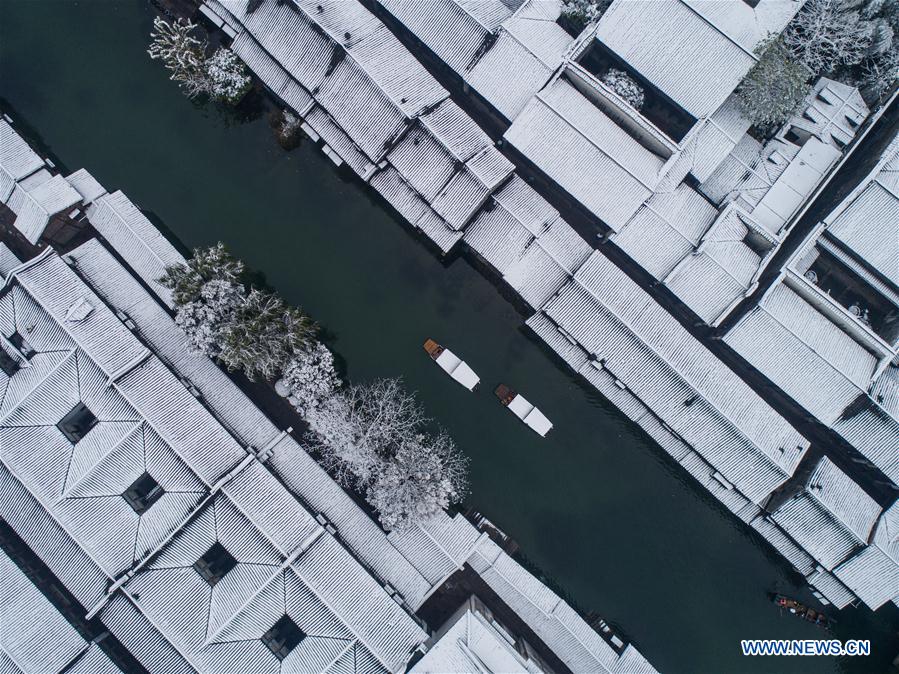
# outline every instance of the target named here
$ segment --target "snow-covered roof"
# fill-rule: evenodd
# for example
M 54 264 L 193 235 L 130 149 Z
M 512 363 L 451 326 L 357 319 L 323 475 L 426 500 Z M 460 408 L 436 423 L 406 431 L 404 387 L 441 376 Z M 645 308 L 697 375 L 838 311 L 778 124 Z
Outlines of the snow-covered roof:
M 740 0 L 615 0 L 598 23 L 596 38 L 697 119 L 706 117 L 716 110 L 735 89 L 756 61 L 754 50 L 769 33 L 779 33 L 803 4 L 803 0 L 761 0 L 755 8 Z
M 5 119 L 0 118 L 0 201 L 6 202 L 12 192 L 15 183 L 25 178 L 44 166 L 44 162 L 18 134 Z
M 899 436 L 899 412 L 896 402 L 899 397 L 899 366 L 892 364 L 887 366 L 874 383 L 868 396 L 861 394 L 837 420 L 833 425 L 833 429 L 848 441 L 885 474 L 895 484 L 899 484 L 899 454 L 896 450 L 896 443 Z
M 751 500 L 758 503 L 791 475 L 809 443 L 739 378 L 687 332 L 683 327 L 627 276 L 597 250 L 542 311 L 600 362 L 721 474 Z
M 463 232 L 453 229 L 434 211 L 413 186 L 408 183 L 396 168 L 390 166 L 375 174 L 370 183 L 374 189 L 412 225 L 424 232 L 445 254 L 463 237 Z
M 895 234 L 899 221 L 899 141 L 894 141 L 884 154 L 872 174 L 825 219 L 827 234 L 835 238 L 852 251 L 899 289 L 899 237 Z
M 532 307 L 540 307 L 588 257 L 591 251 L 589 245 L 560 217 L 558 212 L 516 175 L 492 196 L 491 208 L 483 209 L 465 231 L 464 241 L 501 274 L 502 278 Z
M 751 125 L 751 121 L 746 117 L 736 94 L 732 94 L 724 102 L 710 117 L 701 121 L 682 142 L 681 153 L 689 157 L 690 163 L 689 172 L 700 182 L 705 181 L 741 140 Z
M 21 262 L 18 258 L 8 247 L 5 243 L 0 242 L 0 280 L 5 280 L 6 275 L 13 269 L 18 266 Z
M 106 190 L 87 170 L 81 168 L 65 178 L 80 195 L 82 200 L 85 205 L 89 205 L 102 195 L 106 194 Z
M 671 192 L 658 192 L 652 195 L 637 211 L 620 232 L 613 235 L 610 239 L 657 279 L 662 280 L 675 269 L 680 261 L 693 252 L 718 216 L 715 207 L 687 184 L 683 183 Z
M 154 352 L 177 370 L 178 374 L 199 390 L 205 403 L 245 444 L 271 451 L 273 455 L 268 464 L 293 492 L 314 510 L 322 513 L 337 526 L 344 541 L 384 578 L 400 591 L 409 604 L 417 608 L 430 587 L 413 566 L 388 543 L 381 528 L 364 513 L 290 435 L 283 434 L 222 371 L 203 355 L 190 350 L 184 345 L 183 334 L 164 310 L 97 241 L 89 241 L 68 255 L 76 262 L 80 274 L 109 302 L 125 313 Z
M 899 596 L 899 501 L 883 512 L 878 522 L 870 545 L 835 569 L 835 575 L 870 607 L 875 610 L 895 597 Z
M 146 344 L 192 386 L 199 390 L 205 403 L 242 443 L 270 456 L 265 465 L 310 512 L 316 512 L 338 529 L 341 540 L 365 565 L 401 594 L 395 596 L 417 609 L 432 590 L 463 565 L 479 547 L 490 543 L 462 516 L 439 515 L 426 524 L 386 535 L 288 434 L 279 431 L 209 359 L 187 350 L 180 331 L 161 307 L 97 241 L 89 241 L 68 255 L 76 262 L 79 275 L 89 281 L 106 301 L 125 312 Z M 87 606 L 95 605 L 106 593 L 108 579 L 61 530 L 56 539 L 47 536 L 58 528 L 40 504 L 25 508 L 26 497 L 16 490 L 17 480 L 0 481 L 0 505 L 8 519 Z M 534 577 L 519 567 L 518 588 L 510 594 L 500 576 L 489 573 L 486 579 L 535 630 L 546 645 L 564 661 L 575 662 L 597 657 L 591 651 L 613 661 L 611 649 L 574 611 L 559 609 L 550 622 L 536 616 L 530 607 L 536 595 L 553 594 Z M 223 490 L 211 509 L 240 501 L 242 515 L 251 520 L 262 536 L 278 548 L 286 545 L 278 529 L 285 512 L 294 523 L 307 521 L 253 461 L 236 489 Z M 124 645 L 142 661 L 156 663 L 150 670 L 187 671 L 185 659 L 133 603 L 116 593 L 99 615 Z M 358 596 L 371 596 L 344 578 L 340 580 L 358 595 L 346 612 L 360 611 Z M 237 615 L 231 624 L 240 629 L 255 630 L 252 616 Z M 630 646 L 621 656 L 622 662 L 646 661 Z M 263 504 L 243 487 L 250 484 L 271 503 Z M 518 207 L 523 214 L 534 203 L 524 198 Z M 366 657 L 358 644 L 353 647 L 358 663 Z M 195 629 L 185 624 L 178 630 L 183 637 Z M 511 206 L 517 193 L 512 191 L 503 198 Z M 240 658 L 244 646 L 233 646 Z M 371 620 L 385 620 L 370 612 Z M 14 504 L 12 513 L 4 503 Z
M 627 649 L 620 655 L 562 599 L 528 572 L 490 540 L 484 540 L 469 560 L 471 566 L 489 586 L 553 651 L 572 672 L 617 672 L 650 673 L 655 671 L 639 654 L 629 653 Z
M 308 636 L 288 657 L 300 663 L 354 662 L 365 671 L 396 671 L 427 635 L 298 500 L 223 427 L 172 372 L 125 327 L 106 304 L 57 256 L 49 251 L 13 273 L 0 300 L 4 334 L 20 333 L 35 352 L 13 376 L 2 375 L 3 402 L 0 411 L 2 462 L 33 495 L 86 555 L 82 577 L 91 578 L 91 566 L 109 579 L 122 578 L 108 590 L 99 582 L 100 610 L 119 587 L 162 640 L 200 671 L 219 671 L 238 661 L 245 670 L 278 662 L 259 638 L 286 613 Z M 214 536 L 240 564 L 211 588 L 192 567 L 204 553 L 205 524 L 215 513 Z M 149 506 L 138 507 L 123 496 L 129 489 L 154 496 Z M 79 435 L 64 435 L 65 419 L 78 409 Z M 121 631 L 131 631 L 134 621 L 122 620 Z
M 772 519 L 828 570 L 832 570 L 858 548 L 866 544 L 882 509 L 866 493 L 827 458 L 823 456 L 807 480 L 802 491 L 782 504 L 772 515 Z
M 175 248 L 127 197 L 120 191 L 98 197 L 88 208 L 87 215 L 92 225 L 113 247 L 140 277 L 170 308 L 174 306 L 170 289 L 163 286 L 159 281 L 164 275 L 167 266 L 181 264 L 185 264 L 185 259 Z
M 787 285 L 779 282 L 767 292 L 758 305 L 742 318 L 725 336 L 725 341 L 755 367 L 810 412 L 827 424 L 833 423 L 853 400 L 868 390 L 877 365 L 877 358 Z
M 439 56 L 449 67 L 460 73 L 471 69 L 487 38 L 501 26 L 502 22 L 510 17 L 521 4 L 522 0 L 503 1 L 499 0 L 439 0 L 427 4 L 406 0 L 385 0 L 381 4 Z
M 840 148 L 844 147 L 854 138 L 859 127 L 868 115 L 869 110 L 857 88 L 822 76 L 816 82 L 795 114 L 784 124 L 781 135 L 791 132 L 797 135 L 810 134 L 833 146 Z
M 440 59 L 509 120 L 514 120 L 534 93 L 545 84 L 562 61 L 563 55 L 574 39 L 556 23 L 561 7 L 560 0 L 490 0 L 479 2 L 467 0 L 441 0 L 425 3 L 408 0 L 384 0 L 381 4 L 434 52 Z M 516 73 L 514 78 L 507 77 L 510 72 Z
M 486 616 L 466 605 L 463 611 L 452 618 L 453 623 L 430 648 L 424 656 L 411 668 L 410 672 L 425 674 L 445 674 L 451 672 L 490 672 L 514 674 L 538 674 L 543 671 L 537 663 L 520 655 L 504 633 L 499 630 Z
M 513 166 L 493 145 L 488 136 L 448 96 L 446 92 L 380 22 L 357 2 L 332 1 L 323 5 L 304 1 L 297 4 L 266 1 L 249 13 L 243 0 L 208 0 L 208 9 L 238 33 L 233 48 L 275 93 L 292 106 L 303 119 L 303 128 L 315 139 L 324 141 L 326 153 L 338 164 L 344 162 L 372 186 L 414 226 L 421 230 L 445 253 L 463 236 L 460 231 L 494 190 L 513 172 Z
M 57 674 L 64 671 L 82 674 L 116 674 L 120 671 L 98 645 L 86 641 L 3 550 L 0 550 L 0 640 L 0 671 L 16 674 Z
M 495 147 L 480 127 L 452 101 L 447 99 L 426 114 L 421 116 L 418 121 L 390 151 L 386 159 L 450 228 L 456 230 L 462 229 L 496 187 L 512 173 L 514 167 Z
M 620 230 L 639 207 L 653 192 L 664 164 L 663 159 L 645 148 L 569 83 L 564 77 L 559 77 L 532 99 L 505 134 L 505 139 L 588 209 L 615 231 Z
M 813 137 L 805 142 L 799 151 L 756 204 L 750 212 L 755 221 L 763 225 L 773 234 L 779 234 L 794 214 L 799 210 L 833 165 L 839 160 L 842 153 L 836 148 Z
M 371 160 L 378 160 L 402 130 L 407 120 L 415 117 L 449 95 L 378 19 L 357 2 L 299 0 L 287 4 L 267 0 L 250 12 L 244 0 L 220 0 L 220 4 L 288 74 L 306 89 Z
M 716 325 L 736 303 L 740 301 L 754 289 L 757 276 L 762 266 L 776 249 L 776 240 L 739 207 L 731 204 L 721 211 L 713 224 L 703 236 L 696 249 L 684 257 L 664 279 L 664 283 L 699 316 L 709 325 Z M 747 236 L 766 243 L 768 250 L 761 255 L 746 243 Z
M 840 157 L 839 149 L 814 137 L 807 139 L 801 147 L 785 140 L 775 139 L 763 146 L 747 134 L 708 179 L 700 185 L 700 190 L 715 203 L 735 201 L 757 222 L 765 226 L 771 234 L 779 235 L 790 220 Z
M 43 234 L 51 217 L 72 207 L 81 201 L 81 195 L 60 175 L 51 175 L 46 171 L 42 170 L 15 184 L 7 202 L 8 206 L 17 216 L 13 224 L 31 244 L 36 244 Z

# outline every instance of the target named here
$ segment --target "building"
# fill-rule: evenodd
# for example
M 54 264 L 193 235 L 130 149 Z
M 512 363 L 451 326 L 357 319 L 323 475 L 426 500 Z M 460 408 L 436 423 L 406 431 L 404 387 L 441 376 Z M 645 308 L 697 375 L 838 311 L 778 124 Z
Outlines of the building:
M 611 635 L 594 631 L 576 612 L 461 515 L 436 517 L 426 525 L 388 534 L 341 489 L 286 430 L 276 427 L 210 359 L 189 350 L 169 311 L 167 293 L 155 283 L 166 260 L 178 253 L 126 197 L 94 185 L 88 207 L 89 221 L 106 240 L 90 239 L 62 255 L 49 247 L 25 262 L 0 243 L 0 517 L 71 597 L 69 608 L 87 621 L 96 621 L 132 657 L 150 672 L 293 671 L 402 671 L 432 646 L 431 628 L 417 615 L 430 598 L 438 597 L 450 576 L 464 572 L 490 591 L 483 611 L 503 612 L 528 632 L 533 654 L 554 661 L 553 671 L 635 671 L 654 671 L 637 651 Z M 50 669 L 116 671 L 94 644 L 76 640 L 62 622 L 41 607 L 40 621 L 61 638 Z M 34 630 L 3 631 L 5 655 L 29 672 L 39 649 Z M 2 564 L 4 593 L 18 580 Z M 79 172 L 81 185 L 89 183 L 87 172 Z
M 433 644 L 425 655 L 411 667 L 410 672 L 425 674 L 444 674 L 448 672 L 480 672 L 541 674 L 547 670 L 529 651 L 526 642 L 516 641 L 504 627 L 493 618 L 489 610 L 473 595 L 432 637 Z
M 462 229 L 489 197 L 512 173 L 513 168 L 474 121 L 449 99 L 449 95 L 387 28 L 357 1 L 262 3 L 257 6 L 237 0 L 210 0 L 203 5 L 204 13 L 236 35 L 232 48 L 279 98 L 303 118 L 304 129 L 337 164 L 345 163 L 396 209 L 410 224 L 423 232 L 445 253 L 462 237 Z
M 120 674 L 121 671 L 95 641 L 88 641 L 77 631 L 10 558 L 0 549 L 0 626 L 0 667 L 11 674 L 28 674 L 35 672 L 89 674 Z
M 599 252 L 594 252 L 565 285 L 527 322 L 545 341 L 565 358 L 570 365 L 604 392 L 618 388 L 633 400 L 628 406 L 649 409 L 655 423 L 670 431 L 672 438 L 659 443 L 680 463 L 733 512 L 747 523 L 758 513 L 768 496 L 790 478 L 810 444 L 737 376 L 688 333 L 644 291 Z
M 899 219 L 899 144 L 892 142 L 867 178 L 817 225 L 755 306 L 724 335 L 725 342 L 804 410 L 843 439 L 853 460 L 870 466 L 878 483 L 896 490 L 899 483 L 899 415 L 895 402 L 899 397 L 899 331 L 896 326 L 899 315 L 899 251 L 896 230 Z M 880 510 L 863 490 L 839 470 L 822 460 L 812 479 L 805 494 L 773 514 L 773 519 L 803 551 L 786 555 L 804 575 L 818 578 L 811 581 L 831 601 L 840 606 L 860 599 L 873 609 L 894 598 L 899 590 L 893 504 L 877 519 Z M 819 503 L 829 515 L 812 518 L 805 504 Z M 838 527 L 832 535 L 819 523 L 829 522 Z M 779 549 L 792 547 L 793 543 L 780 538 Z M 767 522 L 752 523 L 765 531 L 770 528 Z
M 485 2 L 472 2 L 465 0 L 439 0 L 425 4 L 406 0 L 382 0 L 378 3 L 397 20 L 404 25 L 464 83 L 464 87 L 480 96 L 506 120 L 514 120 L 534 94 L 546 83 L 562 62 L 575 40 L 556 22 L 562 5 L 561 0 L 489 0 Z M 508 78 L 509 72 L 515 72 L 515 78 Z
M 786 555 L 828 601 L 841 608 L 860 599 L 873 609 L 899 597 L 899 559 L 897 555 L 896 506 L 884 511 L 854 482 L 825 457 L 820 460 L 797 492 L 782 501 L 759 527 L 776 526 L 789 541 L 777 547 L 785 547 Z M 804 552 L 798 555 L 792 549 L 792 541 Z
M 815 228 L 759 302 L 725 336 L 725 341 L 759 371 L 797 402 L 811 416 L 832 428 L 895 485 L 899 484 L 899 454 L 895 451 L 899 428 L 896 404 L 899 378 L 896 364 L 899 353 L 899 242 L 896 235 L 899 211 L 899 143 L 893 141 L 869 176 Z
M 40 158 L 22 138 L 14 131 L 7 119 L 0 119 L 0 200 L 13 212 L 12 224 L 29 243 L 36 244 L 54 220 L 54 225 L 49 234 L 55 233 L 65 226 L 65 220 L 79 216 L 76 207 L 82 203 L 82 197 L 67 177 L 52 173 L 52 164 Z
M 788 235 L 799 213 L 840 160 L 842 150 L 855 136 L 856 131 L 868 115 L 868 108 L 855 88 L 821 77 L 808 95 L 799 112 L 781 128 L 774 138 L 763 145 L 746 134 L 708 178 L 698 185 L 699 192 L 718 207 L 717 213 L 710 213 L 707 203 L 699 205 L 696 198 L 685 203 L 690 210 L 682 208 L 667 220 L 700 224 L 696 231 L 701 232 L 691 247 L 684 246 L 686 254 L 672 267 L 664 266 L 649 270 L 708 325 L 718 326 L 737 305 L 756 290 L 759 278 Z M 635 260 L 641 261 L 648 255 L 657 258 L 646 241 L 625 236 L 619 242 Z M 663 203 L 653 210 L 653 216 L 670 212 Z M 706 230 L 701 231 L 710 216 L 713 220 Z

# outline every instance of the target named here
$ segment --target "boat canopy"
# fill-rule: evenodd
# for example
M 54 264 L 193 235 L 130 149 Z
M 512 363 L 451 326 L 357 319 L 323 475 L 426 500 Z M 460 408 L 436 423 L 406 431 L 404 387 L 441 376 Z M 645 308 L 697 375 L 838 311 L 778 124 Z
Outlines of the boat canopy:
M 527 416 L 524 420 L 524 422 L 544 438 L 554 425 L 535 407 Z
M 472 391 L 479 381 L 479 378 L 471 368 L 448 349 L 445 348 L 435 362 L 453 378 L 468 389 Z
M 508 408 L 526 424 L 536 432 L 542 436 L 546 435 L 552 427 L 552 423 L 533 405 L 522 396 L 518 393 L 508 405 Z

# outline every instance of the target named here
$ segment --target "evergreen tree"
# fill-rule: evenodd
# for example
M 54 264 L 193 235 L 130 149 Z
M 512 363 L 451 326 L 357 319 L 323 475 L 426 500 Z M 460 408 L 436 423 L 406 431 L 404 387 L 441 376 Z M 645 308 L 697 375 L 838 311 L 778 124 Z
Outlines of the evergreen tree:
M 737 92 L 744 112 L 755 125 L 763 127 L 783 122 L 803 99 L 809 88 L 807 83 L 810 73 L 806 67 L 792 59 L 789 51 L 780 39 L 775 38 L 763 44 L 760 50 L 760 59 L 744 79 Z

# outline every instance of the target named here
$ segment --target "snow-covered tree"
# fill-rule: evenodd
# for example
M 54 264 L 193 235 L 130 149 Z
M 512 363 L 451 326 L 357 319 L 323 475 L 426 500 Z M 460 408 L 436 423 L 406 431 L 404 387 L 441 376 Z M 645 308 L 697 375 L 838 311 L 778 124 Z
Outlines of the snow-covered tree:
M 376 470 L 377 456 L 371 446 L 358 443 L 361 433 L 354 402 L 357 393 L 350 387 L 335 394 L 321 402 L 319 406 L 307 410 L 306 418 L 312 432 L 310 450 L 318 453 L 320 462 L 342 486 L 349 488 L 363 487 Z
M 261 377 L 271 379 L 278 375 L 293 355 L 307 347 L 314 333 L 314 325 L 310 318 L 298 309 L 288 306 L 277 295 L 251 288 L 249 293 L 237 307 L 226 327 L 217 334 L 221 335 L 218 358 L 230 370 L 241 370 L 251 380 Z
M 766 42 L 761 46 L 759 60 L 746 76 L 737 91 L 744 113 L 756 126 L 767 126 L 784 121 L 803 99 L 808 90 L 809 71 L 804 65 L 793 60 L 789 51 L 780 39 L 775 38 Z
M 893 86 L 899 78 L 899 48 L 894 48 L 886 53 L 867 61 L 863 70 L 863 77 L 862 81 L 863 91 L 867 98 L 871 100 L 876 100 Z
M 421 434 L 404 442 L 392 457 L 385 461 L 378 472 L 368 494 L 368 500 L 377 509 L 381 523 L 388 530 L 403 529 L 413 524 L 425 522 L 440 511 L 461 500 L 465 493 L 466 485 L 467 460 L 447 434 L 442 431 L 435 435 Z
M 793 57 L 809 68 L 814 74 L 829 73 L 838 67 L 853 65 L 862 61 L 873 39 L 873 24 L 862 19 L 858 11 L 844 11 L 843 0 L 808 0 L 784 32 L 783 41 Z
M 297 352 L 288 363 L 283 372 L 282 379 L 292 397 L 298 401 L 297 410 L 305 416 L 308 410 L 315 408 L 334 395 L 334 393 L 342 384 L 335 371 L 333 354 L 324 344 L 317 342 Z
M 627 102 L 630 106 L 639 111 L 644 103 L 644 92 L 637 82 L 625 72 L 618 69 L 612 68 L 602 76 L 602 82 L 611 88 L 616 94 Z
M 172 74 L 171 79 L 178 82 L 190 98 L 207 94 L 214 100 L 236 105 L 251 88 L 251 79 L 245 65 L 232 50 L 220 47 L 211 57 L 207 57 L 208 42 L 195 36 L 198 26 L 189 20 L 178 19 L 170 23 L 156 16 L 148 53 L 152 59 L 161 61 Z
M 246 269 L 244 263 L 232 256 L 223 243 L 219 243 L 207 248 L 198 248 L 193 251 L 193 256 L 185 263 L 168 266 L 163 277 L 159 279 L 160 283 L 171 290 L 175 304 L 179 306 L 195 300 L 199 297 L 203 284 L 212 280 L 220 280 L 235 284 L 242 284 Z
M 245 265 L 233 257 L 221 242 L 214 246 L 195 250 L 193 257 L 184 264 L 170 266 L 159 282 L 171 289 L 177 310 L 176 321 L 185 332 L 191 347 L 219 360 L 230 369 L 241 369 L 251 380 L 259 376 L 270 378 L 276 377 L 293 357 L 311 346 L 315 328 L 310 318 L 300 310 L 286 305 L 278 296 L 265 291 L 247 288 Z
M 578 33 L 590 23 L 598 19 L 608 8 L 611 4 L 612 0 L 563 0 L 560 18 L 571 27 L 572 31 Z
M 175 319 L 176 323 L 187 335 L 189 347 L 212 358 L 220 357 L 224 335 L 234 320 L 235 313 L 245 301 L 245 292 L 243 287 L 223 279 L 214 279 L 203 284 L 195 298 L 183 304 L 178 308 Z
M 148 53 L 153 60 L 161 60 L 166 68 L 172 73 L 170 79 L 177 82 L 182 86 L 189 97 L 193 97 L 209 92 L 209 83 L 205 66 L 206 42 L 192 36 L 197 25 L 188 20 L 178 19 L 170 23 L 157 16 L 154 21 Z
M 354 385 L 337 393 L 309 411 L 308 420 L 318 442 L 311 448 L 319 453 L 325 466 L 341 484 L 361 489 L 371 504 L 377 509 L 386 528 L 402 527 L 411 522 L 423 520 L 462 497 L 466 481 L 466 460 L 445 432 L 430 435 L 426 429 L 430 422 L 416 398 L 404 388 L 400 379 L 381 379 L 365 385 Z
M 286 150 L 291 150 L 299 145 L 301 138 L 301 132 L 302 120 L 296 115 L 289 110 L 284 109 L 273 122 L 272 126 L 276 129 L 276 133 L 279 144 Z
M 212 98 L 235 106 L 251 88 L 251 79 L 244 64 L 234 52 L 229 49 L 221 47 L 203 63 L 209 85 L 209 93 Z
M 413 395 L 406 391 L 400 379 L 379 379 L 367 384 L 356 384 L 345 389 L 308 411 L 308 420 L 319 441 L 315 447 L 328 469 L 343 476 L 342 484 L 365 488 L 370 485 L 380 462 L 410 437 L 414 437 L 427 420 L 422 408 Z

